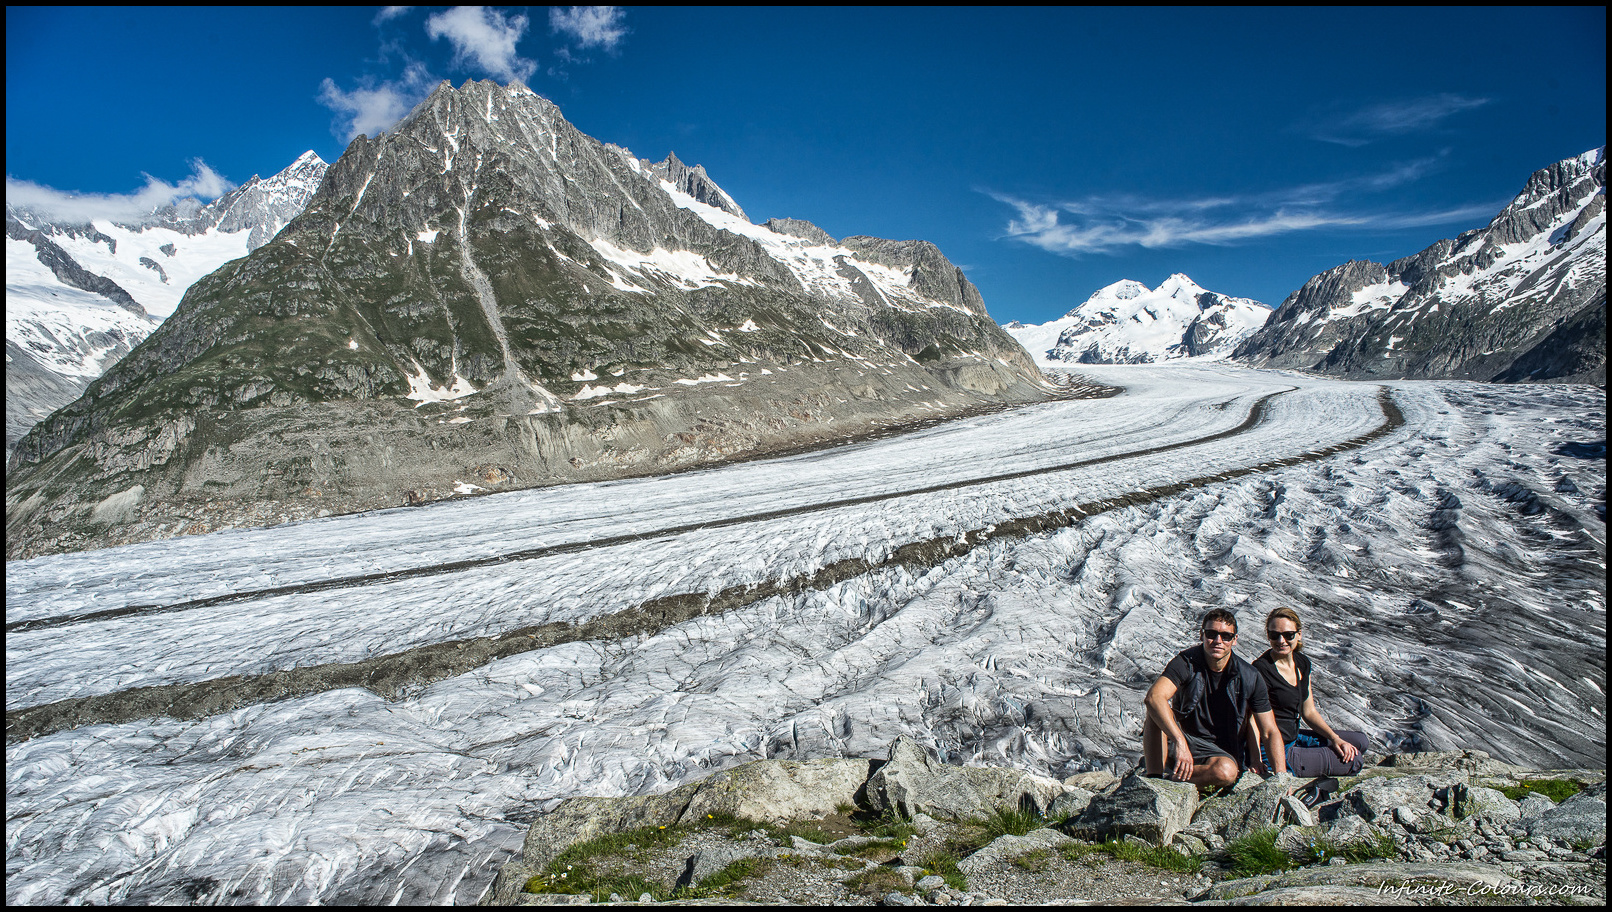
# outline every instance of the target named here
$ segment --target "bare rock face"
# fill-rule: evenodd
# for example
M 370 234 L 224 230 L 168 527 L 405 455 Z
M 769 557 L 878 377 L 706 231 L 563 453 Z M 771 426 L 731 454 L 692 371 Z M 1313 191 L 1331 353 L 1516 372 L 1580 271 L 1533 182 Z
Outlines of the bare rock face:
M 1127 776 L 1113 792 L 1096 797 L 1079 817 L 1067 825 L 1070 831 L 1085 838 L 1101 839 L 1108 835 L 1132 835 L 1159 846 L 1167 846 L 1177 834 L 1191 823 L 1198 807 L 1199 797 L 1197 787 L 1191 784 L 1144 777 L 1138 772 Z
M 1233 357 L 1258 366 L 1308 369 L 1355 379 L 1402 378 L 1605 383 L 1605 319 L 1605 147 L 1536 171 L 1520 194 L 1486 226 L 1386 265 L 1355 260 L 1317 275 L 1282 303 L 1263 328 L 1240 344 Z
M 1055 780 L 1014 770 L 952 766 L 938 762 L 917 741 L 902 736 L 891 745 L 888 762 L 867 778 L 866 800 L 876 813 L 891 812 L 907 818 L 922 813 L 940 819 L 961 820 L 987 816 L 999 809 L 1029 809 L 1045 814 L 1065 792 L 1065 787 Z
M 1051 389 L 1022 349 L 991 321 L 977 290 L 931 243 L 854 237 L 838 242 L 794 224 L 792 233 L 754 225 L 704 171 L 671 157 L 656 166 L 578 132 L 551 103 L 519 85 L 444 84 L 386 136 L 357 138 L 328 170 L 304 210 L 271 241 L 195 283 L 161 329 L 18 443 L 8 470 L 7 503 L 39 503 L 22 518 L 8 510 L 8 554 L 15 557 L 175 535 L 179 517 L 204 505 L 225 525 L 385 507 L 455 495 L 454 479 L 488 465 L 501 467 L 488 490 L 661 472 L 847 437 L 905 422 L 1046 398 Z M 160 462 L 119 455 L 133 428 L 188 427 Z M 148 494 L 121 524 L 88 524 L 88 509 L 109 494 L 139 483 Z

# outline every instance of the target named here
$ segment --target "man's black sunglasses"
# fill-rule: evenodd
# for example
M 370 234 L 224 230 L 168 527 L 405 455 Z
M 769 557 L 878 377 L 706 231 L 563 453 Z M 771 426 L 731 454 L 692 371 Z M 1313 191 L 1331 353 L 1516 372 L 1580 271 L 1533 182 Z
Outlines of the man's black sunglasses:
M 1280 639 L 1290 642 L 1294 640 L 1298 635 L 1298 631 L 1277 631 L 1267 630 L 1268 639 L 1275 640 Z
M 1205 639 L 1216 641 L 1230 641 L 1236 638 L 1237 634 L 1233 632 L 1213 630 L 1205 630 L 1201 632 Z

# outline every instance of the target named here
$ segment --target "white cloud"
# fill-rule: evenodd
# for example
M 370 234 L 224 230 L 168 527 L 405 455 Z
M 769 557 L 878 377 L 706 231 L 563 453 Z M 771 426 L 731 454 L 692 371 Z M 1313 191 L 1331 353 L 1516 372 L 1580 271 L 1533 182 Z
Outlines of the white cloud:
M 329 77 L 323 81 L 319 98 L 320 102 L 342 116 L 338 123 L 347 141 L 360 134 L 374 135 L 389 129 L 428 95 L 435 81 L 421 63 L 410 63 L 399 80 L 377 83 L 368 78 L 365 84 L 351 91 L 343 91 Z
M 409 12 L 413 8 L 406 6 L 388 6 L 382 8 L 376 15 L 371 24 L 378 25 L 382 23 L 399 17 Z
M 598 47 L 612 52 L 628 31 L 623 24 L 624 13 L 619 7 L 609 6 L 552 8 L 549 14 L 551 30 L 554 34 L 569 35 L 579 49 Z
M 1322 141 L 1353 147 L 1362 146 L 1386 136 L 1402 135 L 1434 129 L 1443 120 L 1455 114 L 1488 104 L 1487 98 L 1471 98 L 1449 93 L 1436 95 L 1373 105 L 1345 114 L 1329 118 L 1311 130 L 1312 137 Z
M 74 222 L 86 222 L 96 219 L 124 222 L 137 222 L 158 208 L 187 199 L 210 202 L 236 186 L 198 159 L 192 159 L 192 174 L 177 184 L 170 184 L 145 173 L 145 187 L 128 194 L 74 194 L 8 176 L 6 180 L 6 200 L 8 204 L 31 209 L 52 219 Z
M 1017 217 L 1009 220 L 1004 235 L 1050 252 L 1070 256 L 1111 252 L 1124 247 L 1173 247 L 1193 244 L 1226 245 L 1263 237 L 1324 228 L 1349 228 L 1387 230 L 1471 222 L 1498 211 L 1504 203 L 1470 205 L 1436 212 L 1407 213 L 1388 211 L 1371 212 L 1337 204 L 1415 181 L 1437 164 L 1436 158 L 1401 164 L 1379 174 L 1316 183 L 1244 196 L 1161 200 L 1127 196 L 1095 196 L 1076 201 L 1036 202 L 990 191 L 989 195 L 1017 210 Z
M 456 7 L 429 17 L 426 31 L 432 39 L 446 37 L 455 49 L 455 66 L 472 63 L 497 80 L 526 82 L 536 70 L 537 62 L 518 56 L 515 46 L 527 28 L 528 19 L 520 14 L 506 20 L 502 12 L 484 7 Z
M 1248 239 L 1326 226 L 1358 225 L 1362 218 L 1306 212 L 1280 212 L 1216 221 L 1170 215 L 1144 218 L 1119 214 L 1085 215 L 1076 223 L 1061 222 L 1061 214 L 1071 211 L 1066 207 L 1041 205 L 994 193 L 998 200 L 1014 206 L 1019 212 L 1019 218 L 1010 220 L 1006 232 L 1008 236 L 1053 253 L 1072 255 L 1109 252 L 1117 248 L 1135 246 L 1147 248 L 1182 246 L 1188 244 L 1226 244 Z

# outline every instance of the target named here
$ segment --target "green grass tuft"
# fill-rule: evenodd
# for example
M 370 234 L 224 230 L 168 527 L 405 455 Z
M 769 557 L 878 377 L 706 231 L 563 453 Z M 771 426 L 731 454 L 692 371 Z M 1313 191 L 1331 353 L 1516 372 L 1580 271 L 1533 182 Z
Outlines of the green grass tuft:
M 999 808 L 983 820 L 971 821 L 983 829 L 988 842 L 1004 835 L 1023 836 L 1035 830 L 1049 826 L 1049 821 L 1038 813 L 1028 810 Z
M 679 891 L 679 896 L 691 898 L 726 894 L 738 882 L 750 877 L 764 874 L 772 865 L 772 860 L 758 857 L 741 859 L 734 862 L 699 882 L 692 890 Z M 630 894 L 622 893 L 624 897 Z
M 1275 844 L 1277 830 L 1268 827 L 1228 843 L 1226 853 L 1232 859 L 1232 872 L 1241 877 L 1287 871 L 1297 866 L 1282 849 Z
M 1375 860 L 1392 859 L 1399 857 L 1399 847 L 1392 838 L 1386 834 L 1379 834 L 1375 839 L 1340 842 L 1329 839 L 1318 840 L 1314 845 L 1315 856 L 1312 863 L 1325 863 L 1336 857 L 1341 858 L 1350 863 L 1358 863 Z
M 890 810 L 886 810 L 882 815 L 863 819 L 852 819 L 865 835 L 883 838 L 897 839 L 905 842 L 918 833 L 911 821 Z
M 1052 853 L 1046 849 L 1037 849 L 1010 859 L 1012 864 L 1026 871 L 1037 873 L 1045 871 Z
M 1139 845 L 1135 843 L 1116 839 L 1112 839 L 1096 844 L 1066 843 L 1060 847 L 1060 852 L 1067 860 L 1074 861 L 1097 854 L 1105 854 L 1117 860 L 1134 862 L 1157 868 L 1186 873 L 1196 872 L 1202 867 L 1203 857 L 1196 855 L 1184 855 L 1174 849 Z
M 881 897 L 891 892 L 911 893 L 912 887 L 905 878 L 890 868 L 881 866 L 854 875 L 845 881 L 845 886 L 854 892 L 865 896 Z
M 940 876 L 950 888 L 960 891 L 968 890 L 966 876 L 958 869 L 959 856 L 949 849 L 939 849 L 926 856 L 920 861 L 920 865 L 926 872 Z
M 1520 801 L 1530 793 L 1540 794 L 1558 803 L 1580 792 L 1583 788 L 1577 781 L 1567 779 L 1522 780 L 1517 786 L 1504 786 L 1496 789 L 1513 801 Z

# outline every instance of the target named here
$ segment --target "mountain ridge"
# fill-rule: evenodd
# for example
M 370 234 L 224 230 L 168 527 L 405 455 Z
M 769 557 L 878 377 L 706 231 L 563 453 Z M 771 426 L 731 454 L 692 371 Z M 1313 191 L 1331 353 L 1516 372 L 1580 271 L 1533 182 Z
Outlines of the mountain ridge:
M 1209 292 L 1185 275 L 1176 272 L 1154 289 L 1128 278 L 1103 287 L 1060 318 L 1040 325 L 1009 324 L 1005 327 L 1042 366 L 1059 367 L 1076 364 L 1148 363 L 1187 357 L 1229 355 L 1232 348 L 1263 324 L 1271 310 L 1261 302 Z
M 8 532 L 50 550 L 431 500 L 468 492 L 667 471 L 1057 394 L 1023 351 L 990 320 L 977 290 L 931 243 L 850 237 L 830 245 L 774 230 L 680 190 L 674 179 L 720 204 L 732 201 L 708 176 L 668 155 L 664 170 L 581 133 L 549 102 L 517 82 L 504 87 L 485 81 L 440 86 L 388 134 L 355 137 L 303 210 L 272 241 L 197 282 L 161 329 L 17 445 L 8 475 Z
M 194 200 L 158 208 L 142 219 L 122 222 L 102 219 L 80 222 L 56 218 L 46 211 L 7 204 L 7 455 L 37 421 L 81 395 L 88 383 L 122 358 L 170 314 L 189 285 L 222 264 L 261 246 L 304 206 L 323 175 L 325 164 L 311 150 L 268 179 L 253 178 L 205 206 Z
M 1516 197 L 1484 227 L 1438 242 L 1413 255 L 1384 264 L 1355 259 L 1314 276 L 1277 308 L 1268 323 L 1238 347 L 1233 357 L 1256 366 L 1305 369 L 1355 379 L 1386 378 L 1580 382 L 1605 383 L 1605 146 L 1536 170 Z

